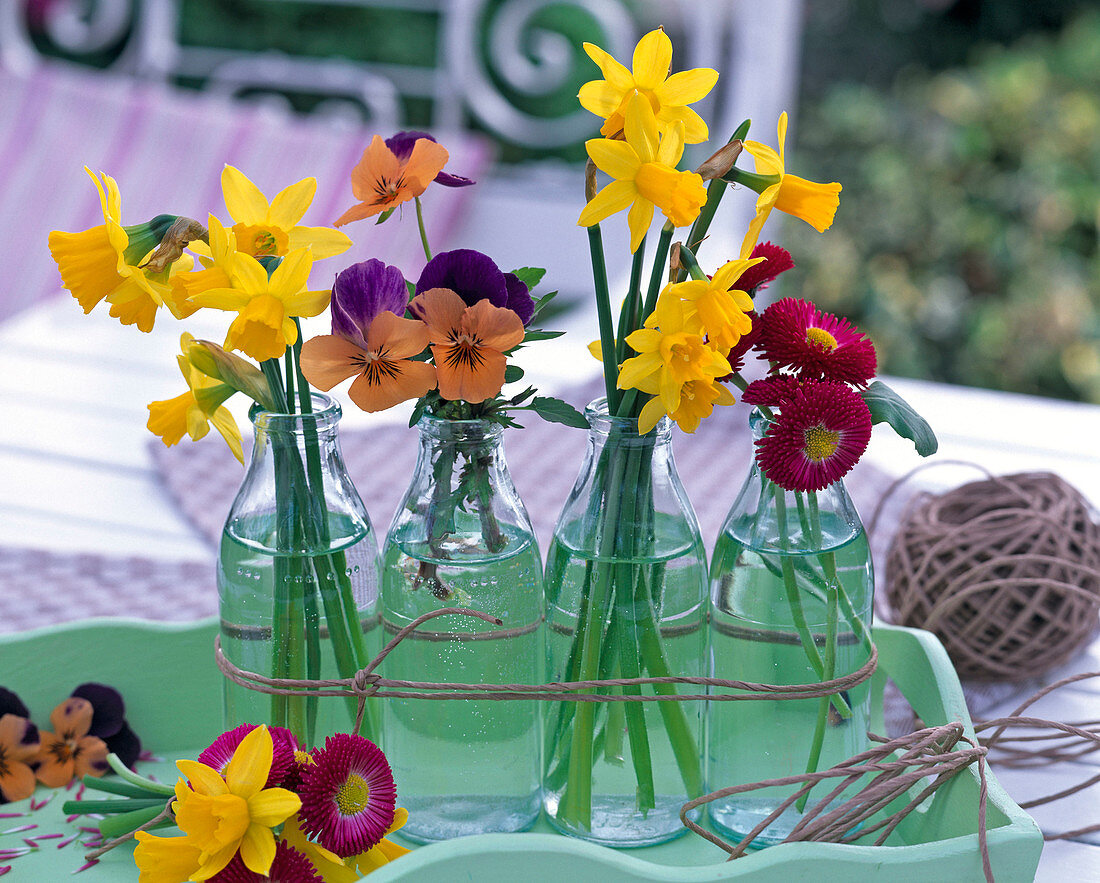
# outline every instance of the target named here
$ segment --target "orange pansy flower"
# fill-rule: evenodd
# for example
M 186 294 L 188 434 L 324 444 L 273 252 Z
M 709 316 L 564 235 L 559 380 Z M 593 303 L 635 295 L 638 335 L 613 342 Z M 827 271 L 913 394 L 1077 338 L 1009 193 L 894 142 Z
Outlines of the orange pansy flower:
M 36 785 L 35 775 L 28 764 L 33 760 L 38 753 L 40 745 L 38 731 L 26 718 L 11 714 L 5 714 L 0 717 L 0 796 L 4 801 L 13 802 L 27 798 L 34 792 Z
M 446 400 L 479 403 L 498 394 L 504 383 L 506 364 L 505 352 L 519 344 L 525 338 L 522 320 L 514 311 L 493 305 L 485 298 L 468 307 L 459 295 L 449 289 L 435 288 L 419 294 L 411 303 L 411 310 L 424 321 L 428 328 L 437 375 L 439 394 Z
M 301 368 L 307 380 L 315 387 L 327 391 L 347 378 L 357 375 L 349 390 L 349 396 L 361 410 L 372 412 L 385 410 L 405 400 L 418 398 L 436 386 L 436 369 L 425 362 L 414 361 L 409 358 L 422 352 L 429 342 L 428 330 L 423 322 L 400 317 L 387 310 L 374 317 L 365 333 L 366 348 L 341 335 L 325 335 L 312 338 L 303 344 L 300 359 Z
M 443 146 L 426 138 L 418 139 L 407 159 L 401 160 L 379 135 L 375 135 L 359 162 L 352 171 L 351 180 L 353 194 L 360 202 L 343 213 L 334 225 L 338 227 L 353 221 L 376 215 L 421 195 L 445 166 L 449 155 Z
M 90 701 L 78 697 L 70 697 L 58 705 L 50 715 L 50 721 L 54 728 L 54 733 L 41 732 L 41 746 L 37 758 L 39 765 L 36 771 L 37 779 L 49 787 L 62 787 L 74 778 L 89 775 L 100 777 L 110 768 L 107 762 L 108 747 L 101 739 L 88 735 L 92 722 L 94 709 Z

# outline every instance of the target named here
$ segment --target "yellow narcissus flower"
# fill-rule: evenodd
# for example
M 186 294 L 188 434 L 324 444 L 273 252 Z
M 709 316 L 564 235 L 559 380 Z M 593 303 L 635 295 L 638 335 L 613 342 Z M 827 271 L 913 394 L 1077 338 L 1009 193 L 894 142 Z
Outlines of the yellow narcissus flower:
M 676 122 L 683 123 L 686 143 L 702 143 L 708 139 L 708 126 L 697 113 L 686 106 L 700 100 L 710 92 L 719 77 L 717 71 L 707 68 L 692 69 L 669 76 L 673 51 L 671 41 L 660 28 L 642 36 L 633 53 L 633 70 L 629 70 L 604 50 L 590 43 L 583 44 L 586 53 L 601 69 L 605 79 L 585 83 L 577 95 L 582 107 L 605 119 L 600 133 L 609 139 L 625 128 L 625 112 L 634 95 L 640 95 L 647 99 L 659 123 L 667 130 Z
M 578 225 L 591 226 L 629 206 L 628 223 L 631 235 L 630 252 L 636 252 L 651 223 L 656 205 L 675 226 L 687 226 L 697 218 L 708 195 L 702 177 L 694 172 L 678 171 L 675 167 L 682 155 L 684 146 L 684 125 L 678 121 L 662 137 L 649 102 L 640 95 L 634 95 L 627 109 L 625 128 L 626 140 L 594 139 L 585 142 L 588 154 L 598 168 L 615 179 L 595 195 L 579 216 Z
M 306 178 L 282 190 L 269 202 L 256 185 L 235 167 L 227 165 L 222 172 L 221 181 L 226 206 L 235 223 L 232 229 L 235 235 L 237 248 L 243 253 L 257 257 L 266 255 L 283 256 L 298 248 L 310 247 L 315 258 L 321 259 L 341 254 L 353 244 L 347 235 L 328 227 L 307 227 L 298 224 L 311 204 L 316 191 L 316 178 Z
M 153 231 L 154 223 L 165 219 L 159 218 L 150 223 L 124 227 L 121 222 L 121 199 L 116 180 L 102 173 L 102 182 L 90 169 L 84 167 L 98 190 L 105 224 L 78 233 L 54 231 L 48 236 L 49 249 L 60 270 L 64 286 L 71 292 L 86 314 L 104 299 L 111 304 L 109 314 L 125 324 L 134 324 L 143 332 L 151 332 L 159 307 L 166 306 L 178 319 L 190 315 L 196 308 L 172 290 L 169 279 L 173 273 L 191 270 L 192 260 L 186 255 L 165 271 L 159 273 L 140 267 L 157 245 L 160 239 Z
M 147 406 L 150 413 L 147 428 L 162 439 L 166 446 L 172 446 L 181 440 L 185 432 L 195 441 L 205 437 L 212 423 L 224 439 L 236 458 L 243 464 L 243 451 L 240 431 L 231 413 L 222 404 L 238 390 L 204 374 L 191 364 L 188 353 L 194 337 L 186 332 L 181 337 L 181 354 L 176 358 L 189 390 L 173 399 L 152 402 Z
M 788 119 L 785 111 L 778 120 L 778 152 L 765 144 L 750 140 L 744 142 L 744 150 L 754 157 L 757 175 L 778 176 L 779 180 L 764 189 L 758 197 L 755 216 L 743 241 L 740 257 L 747 258 L 757 243 L 761 229 L 773 208 L 802 219 L 821 232 L 831 227 L 837 209 L 842 185 L 836 182 L 825 184 L 813 182 L 785 172 L 785 139 Z
M 302 248 L 289 253 L 270 275 L 256 259 L 244 253 L 237 253 L 232 276 L 233 287 L 213 289 L 199 293 L 191 298 L 193 304 L 239 313 L 228 329 L 225 345 L 226 349 L 239 350 L 260 361 L 280 357 L 297 339 L 297 329 L 291 317 L 316 316 L 328 307 L 331 291 L 305 291 L 313 260 L 308 249 Z
M 733 287 L 743 272 L 750 267 L 763 262 L 765 258 L 730 261 L 717 270 L 710 280 L 691 280 L 667 286 L 663 295 L 678 297 L 683 301 L 685 329 L 705 336 L 712 347 L 724 351 L 730 350 L 752 328 L 751 318 L 746 314 L 754 308 L 753 300 L 748 294 Z
M 702 336 L 686 329 L 683 303 L 674 296 L 661 296 L 658 300 L 654 311 L 641 328 L 629 335 L 625 342 L 640 355 L 623 361 L 617 383 L 619 389 L 636 389 L 657 397 L 644 405 L 639 417 L 639 434 L 651 431 L 663 414 L 673 414 L 680 411 L 685 387 L 694 381 L 710 384 L 717 378 L 732 373 L 726 357 L 706 343 Z M 690 387 L 687 392 L 694 396 L 696 387 Z
M 258 726 L 244 737 L 225 769 L 224 776 L 202 763 L 186 760 L 177 761 L 177 766 L 186 779 L 177 780 L 173 807 L 177 824 L 186 836 L 181 838 L 162 838 L 138 831 L 135 860 L 141 873 L 140 883 L 165 883 L 169 880 L 205 881 L 226 867 L 238 850 L 246 867 L 257 874 L 267 875 L 275 858 L 276 846 L 272 828 L 281 824 L 299 810 L 302 802 L 296 794 L 284 788 L 264 788 L 273 759 L 273 741 L 266 726 Z

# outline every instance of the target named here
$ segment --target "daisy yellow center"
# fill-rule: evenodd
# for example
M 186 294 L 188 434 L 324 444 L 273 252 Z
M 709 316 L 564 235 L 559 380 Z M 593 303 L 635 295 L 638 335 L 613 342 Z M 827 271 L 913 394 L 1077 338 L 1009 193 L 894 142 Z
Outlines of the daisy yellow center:
M 816 327 L 811 326 L 806 329 L 805 335 L 807 343 L 814 343 L 819 345 L 830 351 L 836 349 L 838 343 L 835 337 L 826 330 Z
M 353 816 L 363 811 L 368 805 L 370 793 L 369 785 L 361 776 L 352 772 L 337 791 L 335 799 L 340 813 L 345 816 Z
M 821 462 L 834 454 L 838 446 L 840 436 L 839 432 L 819 425 L 807 428 L 804 432 L 804 443 L 803 450 L 807 457 L 814 462 Z

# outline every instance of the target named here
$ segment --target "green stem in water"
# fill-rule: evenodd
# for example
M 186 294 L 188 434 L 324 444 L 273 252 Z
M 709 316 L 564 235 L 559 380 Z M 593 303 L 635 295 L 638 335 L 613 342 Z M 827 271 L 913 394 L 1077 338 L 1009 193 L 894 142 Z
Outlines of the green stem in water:
M 419 232 L 425 256 L 428 261 L 431 261 L 433 257 L 427 236 L 420 197 L 418 196 L 414 198 L 416 210 Z
M 835 677 L 838 623 L 838 584 L 830 581 L 828 588 L 828 596 L 826 626 L 826 641 L 823 680 L 830 680 Z M 819 708 L 813 738 L 805 772 L 813 774 L 817 771 L 820 760 L 828 717 L 830 697 L 825 695 L 819 699 Z M 810 792 L 805 792 L 795 804 L 799 813 L 804 811 Z

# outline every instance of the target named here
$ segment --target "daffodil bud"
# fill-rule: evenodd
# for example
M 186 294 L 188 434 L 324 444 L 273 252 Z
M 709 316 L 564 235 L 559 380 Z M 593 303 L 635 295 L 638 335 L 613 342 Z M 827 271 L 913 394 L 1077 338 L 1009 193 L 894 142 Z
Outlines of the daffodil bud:
M 191 365 L 202 373 L 230 387 L 243 393 L 266 409 L 274 411 L 280 410 L 280 406 L 276 400 L 264 375 L 256 366 L 210 341 L 196 340 L 186 348 L 186 356 Z
M 586 199 L 589 203 L 594 199 L 597 191 L 597 174 L 596 176 L 597 167 L 591 158 L 588 158 L 585 169 L 585 189 Z
M 154 273 L 164 272 L 173 263 L 181 257 L 188 243 L 195 240 L 210 241 L 207 228 L 195 220 L 184 217 L 175 217 L 161 239 L 159 245 L 143 267 Z
M 725 176 L 733 166 L 743 149 L 743 141 L 735 140 L 725 145 L 713 154 L 695 170 L 706 182 Z

